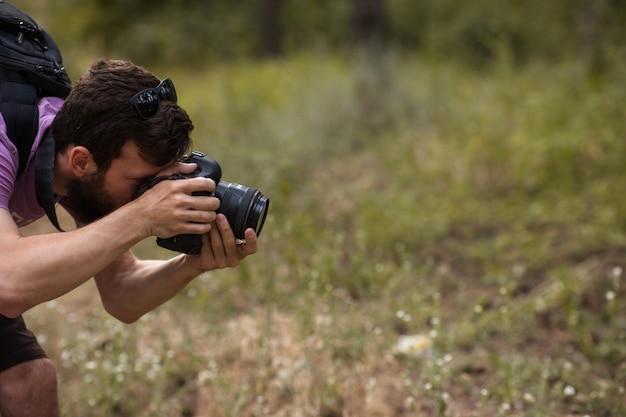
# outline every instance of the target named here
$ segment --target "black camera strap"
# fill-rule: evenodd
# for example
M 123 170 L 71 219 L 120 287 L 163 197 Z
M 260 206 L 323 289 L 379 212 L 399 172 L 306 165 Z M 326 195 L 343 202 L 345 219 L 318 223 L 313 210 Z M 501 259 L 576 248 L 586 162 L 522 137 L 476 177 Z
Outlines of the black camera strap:
M 55 156 L 55 145 L 52 133 L 52 129 L 48 129 L 45 133 L 35 155 L 35 191 L 38 203 L 45 211 L 50 221 L 59 231 L 64 232 L 60 226 L 57 217 L 55 209 L 55 202 L 53 188 L 54 160 Z

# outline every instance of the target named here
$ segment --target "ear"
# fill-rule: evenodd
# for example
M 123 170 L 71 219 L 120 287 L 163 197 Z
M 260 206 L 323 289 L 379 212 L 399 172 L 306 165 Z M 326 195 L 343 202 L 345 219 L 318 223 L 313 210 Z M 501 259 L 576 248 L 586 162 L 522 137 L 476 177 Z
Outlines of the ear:
M 73 175 L 77 178 L 87 175 L 93 174 L 97 172 L 98 168 L 93 159 L 91 152 L 86 148 L 82 146 L 75 146 L 69 151 L 68 160 L 70 169 Z

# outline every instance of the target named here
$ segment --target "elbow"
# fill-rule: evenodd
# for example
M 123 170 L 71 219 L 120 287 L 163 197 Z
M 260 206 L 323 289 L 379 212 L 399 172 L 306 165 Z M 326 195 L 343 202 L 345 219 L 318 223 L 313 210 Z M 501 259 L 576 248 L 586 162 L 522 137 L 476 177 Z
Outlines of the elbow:
M 37 291 L 33 290 L 33 285 L 29 284 L 32 280 L 29 276 L 23 273 L 17 273 L 14 269 L 6 267 L 6 262 L 0 272 L 0 276 L 9 278 L 0 279 L 0 315 L 9 318 L 17 318 L 30 309 L 43 302 L 49 300 L 44 297 L 43 291 Z
M 113 317 L 121 322 L 125 324 L 132 324 L 139 320 L 143 315 L 128 309 L 124 309 L 117 305 L 103 304 L 106 312 Z
M 13 296 L 11 291 L 4 288 L 0 292 L 0 315 L 1 315 L 7 318 L 16 318 L 20 316 L 27 310 L 31 307 L 27 306 L 24 302 L 20 300 L 15 296 Z
M 0 315 L 10 319 L 14 319 L 19 317 L 27 310 L 18 307 L 8 306 L 2 305 L 0 308 Z
M 125 324 L 132 324 L 139 320 L 147 311 L 143 309 L 138 305 L 140 303 L 133 303 L 132 299 L 122 296 L 118 291 L 103 291 L 99 287 L 100 299 L 103 307 L 107 314 L 108 314 L 117 320 Z
M 140 315 L 115 315 L 114 317 L 118 320 L 125 324 L 129 325 L 134 323 L 138 321 L 142 316 Z

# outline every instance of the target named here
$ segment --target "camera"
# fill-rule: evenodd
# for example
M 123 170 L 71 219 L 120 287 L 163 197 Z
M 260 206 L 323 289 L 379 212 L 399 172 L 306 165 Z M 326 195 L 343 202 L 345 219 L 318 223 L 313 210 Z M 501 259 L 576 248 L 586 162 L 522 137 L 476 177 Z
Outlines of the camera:
M 218 213 L 222 213 L 227 218 L 236 238 L 240 240 L 244 239 L 244 233 L 247 228 L 252 228 L 258 236 L 261 232 L 269 209 L 269 200 L 257 189 L 240 184 L 221 181 L 221 167 L 216 161 L 206 156 L 200 152 L 194 151 L 181 162 L 197 164 L 197 169 L 190 175 L 173 177 L 179 179 L 198 177 L 204 177 L 212 179 L 217 184 L 214 193 L 204 192 L 194 192 L 193 195 L 216 196 L 221 203 Z M 202 246 L 201 235 L 195 234 L 182 234 L 168 238 L 157 238 L 157 245 L 175 251 L 191 254 L 199 254 Z

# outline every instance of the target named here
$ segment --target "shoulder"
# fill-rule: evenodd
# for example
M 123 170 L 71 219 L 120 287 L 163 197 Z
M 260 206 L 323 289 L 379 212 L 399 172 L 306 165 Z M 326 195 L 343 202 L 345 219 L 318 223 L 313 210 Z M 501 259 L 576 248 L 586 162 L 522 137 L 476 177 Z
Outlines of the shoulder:
M 17 149 L 13 143 L 8 137 L 6 131 L 6 127 L 3 116 L 0 113 L 0 175 L 3 179 L 10 178 L 10 182 L 14 182 L 17 171 L 18 160 L 19 158 Z
M 50 124 L 62 106 L 64 101 L 64 100 L 58 97 L 45 97 L 40 100 L 38 105 L 40 122 L 41 123 L 49 122 Z

